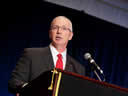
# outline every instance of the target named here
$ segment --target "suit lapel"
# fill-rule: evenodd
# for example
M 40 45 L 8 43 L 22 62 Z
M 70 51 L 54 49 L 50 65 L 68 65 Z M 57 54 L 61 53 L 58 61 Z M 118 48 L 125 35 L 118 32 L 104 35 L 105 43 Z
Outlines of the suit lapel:
M 42 55 L 45 56 L 44 59 L 45 62 L 43 63 L 47 63 L 44 65 L 46 65 L 46 69 L 49 70 L 53 69 L 54 68 L 54 64 L 51 52 L 49 47 L 46 47 L 45 52 L 44 51 Z M 65 70 L 66 71 L 74 72 L 75 71 L 74 67 L 72 63 L 73 63 L 70 56 L 67 54 L 67 58 Z
M 71 56 L 67 55 L 67 58 L 65 71 L 68 71 L 73 72 L 73 67 L 72 63 L 70 59 L 70 57 Z
M 52 55 L 49 47 L 46 47 L 46 49 L 43 55 L 45 56 L 46 66 L 48 69 L 49 70 L 53 69 L 54 67 L 54 65 Z

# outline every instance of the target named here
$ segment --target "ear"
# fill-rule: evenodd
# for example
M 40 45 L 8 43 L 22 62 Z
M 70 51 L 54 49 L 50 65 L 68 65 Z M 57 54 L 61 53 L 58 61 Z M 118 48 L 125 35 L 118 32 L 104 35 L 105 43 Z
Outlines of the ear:
M 73 32 L 70 32 L 69 40 L 72 40 L 73 34 Z

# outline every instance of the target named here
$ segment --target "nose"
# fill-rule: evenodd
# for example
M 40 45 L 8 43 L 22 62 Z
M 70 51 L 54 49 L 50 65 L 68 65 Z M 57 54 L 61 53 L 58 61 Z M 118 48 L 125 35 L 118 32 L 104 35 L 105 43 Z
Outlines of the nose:
M 60 27 L 58 27 L 57 34 L 60 34 L 62 30 L 62 28 Z

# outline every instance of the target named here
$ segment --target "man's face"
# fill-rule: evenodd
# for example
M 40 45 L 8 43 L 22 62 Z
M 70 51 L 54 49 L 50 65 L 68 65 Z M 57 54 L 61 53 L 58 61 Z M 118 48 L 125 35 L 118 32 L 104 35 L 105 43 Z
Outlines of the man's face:
M 51 27 L 50 31 L 49 36 L 52 41 L 53 46 L 54 45 L 57 45 L 66 46 L 69 40 L 71 40 L 73 35 L 73 32 L 71 32 L 71 23 L 68 19 L 60 17 L 61 18 L 57 18 L 54 20 L 53 21 L 51 25 Z

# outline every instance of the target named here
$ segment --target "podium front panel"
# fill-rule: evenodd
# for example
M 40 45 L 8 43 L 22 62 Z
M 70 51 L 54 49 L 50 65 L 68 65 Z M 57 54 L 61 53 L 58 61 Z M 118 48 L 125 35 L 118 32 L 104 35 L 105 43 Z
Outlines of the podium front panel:
M 112 87 L 105 86 L 101 84 L 100 84 L 87 80 L 73 76 L 72 75 L 62 74 L 62 75 L 59 91 L 58 96 L 128 96 L 128 93 L 126 92 L 121 91 L 116 89 L 117 88 L 110 88 Z

